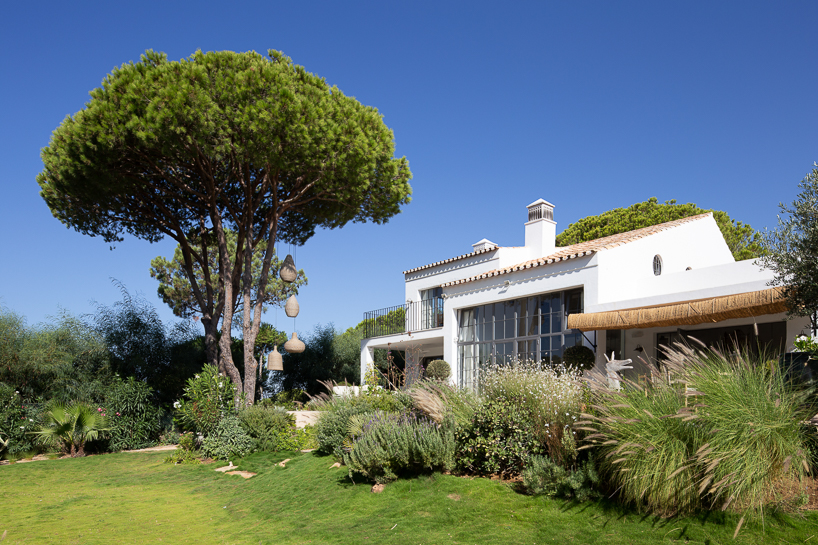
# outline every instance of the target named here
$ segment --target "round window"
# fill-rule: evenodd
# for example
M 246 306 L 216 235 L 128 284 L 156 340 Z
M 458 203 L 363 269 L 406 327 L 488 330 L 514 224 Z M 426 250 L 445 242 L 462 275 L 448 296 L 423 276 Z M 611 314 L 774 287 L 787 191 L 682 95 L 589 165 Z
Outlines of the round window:
M 657 255 L 654 256 L 653 261 L 653 269 L 654 275 L 658 276 L 661 275 L 662 269 L 662 261 L 661 256 L 657 254 Z

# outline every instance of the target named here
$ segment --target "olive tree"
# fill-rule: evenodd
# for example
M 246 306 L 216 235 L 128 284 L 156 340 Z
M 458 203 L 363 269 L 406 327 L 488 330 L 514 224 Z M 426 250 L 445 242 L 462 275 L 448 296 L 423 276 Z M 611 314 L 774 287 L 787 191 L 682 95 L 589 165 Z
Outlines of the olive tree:
M 781 213 L 778 217 L 778 225 L 776 229 L 764 233 L 763 242 L 766 253 L 761 259 L 761 263 L 776 272 L 771 284 L 783 286 L 788 300 L 790 315 L 809 317 L 812 334 L 818 336 L 818 163 L 799 184 L 801 191 L 791 206 L 780 204 Z
M 268 285 L 276 240 L 301 245 L 320 227 L 337 228 L 351 221 L 384 223 L 410 201 L 410 172 L 406 158 L 394 158 L 394 136 L 375 108 L 363 105 L 274 50 L 266 57 L 254 52 L 197 52 L 187 59 L 170 62 L 164 54 L 148 51 L 138 61 L 125 64 L 108 74 L 82 110 L 64 120 L 41 153 L 45 169 L 37 176 L 41 194 L 56 218 L 83 234 L 100 237 L 114 245 L 125 233 L 152 242 L 169 236 L 179 244 L 186 274 L 204 326 L 208 361 L 214 363 L 252 400 L 259 363 L 252 356 Z M 239 297 L 247 303 L 241 307 L 244 350 L 244 381 L 232 358 L 230 347 L 235 304 Z M 252 264 L 255 251 L 266 243 L 260 272 L 254 273 Z M 229 249 L 227 230 L 236 232 L 236 250 Z M 212 253 L 218 255 L 218 274 L 210 273 Z

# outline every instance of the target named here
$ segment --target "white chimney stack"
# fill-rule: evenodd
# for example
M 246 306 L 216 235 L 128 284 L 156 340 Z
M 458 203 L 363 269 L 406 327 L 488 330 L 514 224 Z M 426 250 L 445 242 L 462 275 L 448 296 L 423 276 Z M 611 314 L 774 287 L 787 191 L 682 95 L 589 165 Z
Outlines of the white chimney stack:
M 528 220 L 525 226 L 525 247 L 529 249 L 531 258 L 534 259 L 547 256 L 555 252 L 556 223 L 553 218 L 554 205 L 542 199 L 539 199 L 527 206 L 528 214 Z

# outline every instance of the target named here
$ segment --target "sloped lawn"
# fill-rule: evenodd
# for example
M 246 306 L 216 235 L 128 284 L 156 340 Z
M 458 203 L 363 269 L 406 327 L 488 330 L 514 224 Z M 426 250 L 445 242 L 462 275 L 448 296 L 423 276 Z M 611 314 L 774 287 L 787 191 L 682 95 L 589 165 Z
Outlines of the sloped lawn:
M 352 484 L 345 469 L 331 468 L 332 458 L 296 453 L 254 454 L 237 464 L 241 469 L 259 473 L 249 480 L 214 472 L 216 465 L 177 466 L 161 463 L 168 453 L 136 453 L 28 463 L 0 467 L 0 488 L 3 500 L 0 518 L 1 543 L 109 544 L 114 543 L 294 543 L 390 543 L 411 544 L 486 543 L 652 543 L 671 542 L 698 543 L 818 543 L 818 513 L 802 517 L 768 514 L 763 530 L 759 521 L 744 526 L 737 540 L 731 539 L 739 517 L 719 513 L 684 519 L 662 519 L 622 509 L 609 502 L 574 504 L 521 495 L 499 482 L 440 474 L 397 481 L 379 494 L 370 493 L 370 483 Z M 274 463 L 292 457 L 283 469 Z

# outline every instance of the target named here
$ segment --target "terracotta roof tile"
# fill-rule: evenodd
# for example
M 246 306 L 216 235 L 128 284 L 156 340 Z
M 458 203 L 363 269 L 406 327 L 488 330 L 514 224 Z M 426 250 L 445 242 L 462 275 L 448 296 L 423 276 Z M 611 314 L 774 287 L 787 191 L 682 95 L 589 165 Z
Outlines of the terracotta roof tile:
M 712 213 L 705 213 L 618 234 L 559 248 L 556 252 L 547 256 L 517 264 L 506 268 L 498 269 L 463 279 L 441 284 L 442 287 L 458 285 L 482 279 L 501 275 L 520 270 L 527 269 L 593 254 L 598 251 L 613 248 L 678 226 L 687 223 L 701 219 L 712 215 Z
M 403 272 L 403 274 L 407 274 L 430 268 L 445 264 L 467 258 L 496 250 L 500 247 L 494 244 L 493 246 L 482 250 L 476 251 L 451 258 L 430 264 L 414 268 Z

